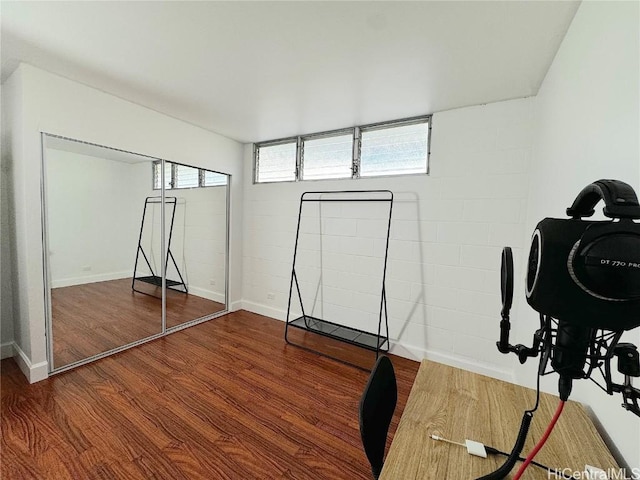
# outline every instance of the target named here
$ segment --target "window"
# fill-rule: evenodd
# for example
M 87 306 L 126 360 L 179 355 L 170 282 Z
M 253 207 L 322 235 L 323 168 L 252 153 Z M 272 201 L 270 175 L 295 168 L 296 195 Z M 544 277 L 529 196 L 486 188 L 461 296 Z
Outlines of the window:
M 363 126 L 304 136 L 283 140 L 256 144 L 254 159 L 256 183 L 327 179 L 340 179 L 395 175 L 422 174 L 429 174 L 429 160 L 431 121 L 431 115 L 415 118 Z
M 217 186 L 223 186 L 227 185 L 227 175 L 212 171 L 165 161 L 165 190 Z M 162 161 L 154 161 L 152 169 L 153 185 L 153 190 L 160 190 Z
M 428 139 L 429 124 L 425 122 L 393 127 L 361 129 L 360 177 L 373 176 L 407 174 L 427 173 Z
M 256 153 L 256 178 L 258 182 L 271 182 L 292 181 L 296 180 L 296 172 L 297 140 L 271 145 L 262 145 L 257 148 Z
M 302 176 L 304 180 L 321 179 L 329 179 L 350 178 L 352 175 L 353 159 L 353 132 L 344 135 L 330 136 L 303 139 L 302 160 Z
M 222 186 L 227 185 L 227 176 L 223 174 L 218 173 L 206 170 L 204 170 L 203 173 L 202 186 L 206 187 L 211 186 Z
M 161 173 L 162 161 L 153 161 L 153 189 L 158 191 L 161 187 L 162 180 Z M 165 162 L 165 189 L 171 189 L 173 184 L 172 175 L 172 164 L 169 162 Z
M 200 183 L 199 178 L 199 169 L 192 167 L 176 164 L 175 167 L 175 188 L 191 188 L 198 187 Z

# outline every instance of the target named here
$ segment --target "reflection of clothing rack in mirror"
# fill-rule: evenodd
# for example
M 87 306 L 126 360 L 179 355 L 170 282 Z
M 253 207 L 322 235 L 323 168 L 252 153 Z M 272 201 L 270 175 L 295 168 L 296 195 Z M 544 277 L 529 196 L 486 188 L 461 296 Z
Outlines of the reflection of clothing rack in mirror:
M 162 203 L 161 197 L 147 197 L 145 201 L 140 230 L 132 283 L 132 290 L 136 292 L 155 296 L 151 293 L 136 289 L 136 281 L 143 282 L 158 287 L 162 287 L 162 279 L 161 272 L 156 272 L 153 267 L 142 245 L 143 235 L 145 228 L 145 219 L 147 215 L 147 209 L 149 205 L 158 204 Z M 166 288 L 174 290 L 183 293 L 188 293 L 188 289 L 171 250 L 171 242 L 175 217 L 177 201 L 176 197 L 165 197 L 165 206 L 169 205 L 171 209 L 171 218 L 166 248 L 165 272 L 168 272 L 169 262 L 170 259 L 180 280 L 166 279 Z M 150 275 L 136 276 L 138 269 L 138 262 L 140 258 L 140 253 L 148 268 Z M 153 222 L 150 228 L 153 228 Z

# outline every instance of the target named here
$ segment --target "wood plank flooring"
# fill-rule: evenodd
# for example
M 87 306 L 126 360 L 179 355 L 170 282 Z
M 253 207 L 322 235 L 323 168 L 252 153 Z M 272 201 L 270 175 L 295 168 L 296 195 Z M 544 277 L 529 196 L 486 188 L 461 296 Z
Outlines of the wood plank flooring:
M 131 278 L 121 279 L 52 289 L 52 314 L 54 365 L 57 368 L 147 337 L 161 332 L 161 310 L 160 289 L 146 284 L 150 293 L 156 293 L 157 297 L 131 291 Z M 214 313 L 224 310 L 225 305 L 198 296 L 167 290 L 167 328 Z
M 372 478 L 360 441 L 358 421 L 358 402 L 369 373 L 284 343 L 284 323 L 246 312 L 235 312 L 56 376 L 29 386 L 12 359 L 2 361 L 1 384 L 1 447 L 0 472 L 2 479 L 306 479 L 355 480 Z M 399 399 L 390 434 L 389 443 L 396 428 L 417 371 L 419 363 L 392 356 L 398 379 Z M 352 361 L 373 363 L 369 352 L 346 345 L 334 346 L 332 352 Z M 322 343 L 326 340 L 297 331 L 298 341 Z

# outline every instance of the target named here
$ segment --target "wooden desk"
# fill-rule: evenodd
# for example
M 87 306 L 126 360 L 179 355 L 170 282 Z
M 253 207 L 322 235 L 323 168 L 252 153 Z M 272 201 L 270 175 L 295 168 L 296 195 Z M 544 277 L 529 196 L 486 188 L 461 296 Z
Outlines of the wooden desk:
M 511 451 L 517 435 L 524 410 L 532 408 L 535 401 L 535 391 L 530 389 L 459 369 L 424 360 L 421 364 L 390 449 L 380 478 L 388 480 L 425 479 L 472 480 L 493 471 L 503 463 L 506 457 L 490 456 L 486 459 L 469 455 L 464 447 L 433 440 L 429 435 L 434 434 L 463 443 L 468 438 L 507 452 Z M 618 468 L 617 464 L 580 403 L 568 402 L 549 440 L 536 457 L 536 461 L 557 469 L 569 468 L 573 471 L 582 471 L 586 463 L 605 469 Z M 542 393 L 540 407 L 534 417 L 522 456 L 526 456 L 541 437 L 558 404 L 558 397 Z M 530 464 L 522 478 L 528 480 L 549 478 L 543 470 Z M 520 463 L 518 462 L 511 475 L 515 474 Z

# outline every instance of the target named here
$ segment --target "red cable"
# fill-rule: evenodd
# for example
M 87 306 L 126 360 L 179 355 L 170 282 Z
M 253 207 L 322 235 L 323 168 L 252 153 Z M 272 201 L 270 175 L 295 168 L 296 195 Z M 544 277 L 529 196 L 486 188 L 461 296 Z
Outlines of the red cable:
M 561 400 L 554 415 L 545 432 L 542 437 L 531 452 L 527 457 L 517 472 L 513 479 L 514 480 L 519 480 L 527 467 L 535 457 L 539 450 L 544 446 L 564 408 L 565 402 Z

